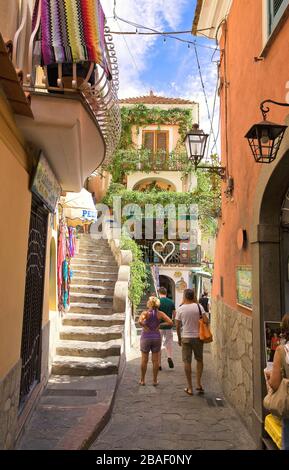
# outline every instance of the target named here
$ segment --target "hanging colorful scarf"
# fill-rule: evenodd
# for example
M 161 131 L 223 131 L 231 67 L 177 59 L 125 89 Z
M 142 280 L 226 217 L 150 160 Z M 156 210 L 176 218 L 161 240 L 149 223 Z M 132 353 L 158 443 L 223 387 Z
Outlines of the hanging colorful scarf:
M 58 285 L 58 291 L 60 295 L 61 293 L 62 279 L 62 264 L 65 259 L 66 255 L 66 239 L 65 230 L 65 226 L 61 221 L 58 243 L 58 254 L 57 265 L 57 269 L 58 277 L 57 275 Z
M 106 58 L 106 47 L 104 34 L 105 16 L 99 0 L 39 0 L 39 5 L 36 1 L 35 9 L 41 8 L 40 31 L 39 37 L 41 41 L 42 61 L 44 65 L 56 63 L 76 63 L 84 61 L 96 63 L 103 67 L 109 79 L 111 78 L 111 73 Z M 34 19 L 36 14 L 34 10 Z
M 62 302 L 64 309 L 68 309 L 67 308 L 69 304 L 69 265 L 68 260 L 64 260 L 63 263 L 62 268 L 63 276 L 62 295 Z
M 74 233 L 74 229 L 71 227 L 68 228 L 69 236 L 69 255 L 71 257 L 69 258 L 74 257 L 75 253 Z

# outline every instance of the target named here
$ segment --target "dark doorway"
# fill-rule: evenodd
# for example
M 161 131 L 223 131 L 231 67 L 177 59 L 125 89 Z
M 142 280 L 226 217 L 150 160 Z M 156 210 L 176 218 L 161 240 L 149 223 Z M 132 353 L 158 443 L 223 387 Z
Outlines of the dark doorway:
M 175 285 L 173 280 L 167 276 L 163 275 L 160 275 L 159 277 L 159 281 L 160 287 L 165 287 L 167 290 L 167 297 L 171 298 L 174 302 L 175 298 Z
M 43 297 L 45 269 L 46 244 L 48 213 L 41 202 L 36 196 L 32 195 L 32 201 L 29 232 L 26 274 L 25 295 L 23 321 L 21 351 L 22 368 L 21 373 L 20 398 L 19 406 L 22 407 L 26 399 L 33 388 L 40 380 L 41 358 L 41 335 L 42 319 Z

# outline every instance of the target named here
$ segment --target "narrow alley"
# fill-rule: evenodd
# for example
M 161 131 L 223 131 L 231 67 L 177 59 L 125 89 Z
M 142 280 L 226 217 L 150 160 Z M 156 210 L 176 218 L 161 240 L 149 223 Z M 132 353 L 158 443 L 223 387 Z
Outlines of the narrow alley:
M 194 465 L 198 458 L 206 463 L 207 454 L 193 450 L 233 450 L 222 454 L 235 465 L 239 449 L 251 459 L 271 461 L 263 451 L 289 450 L 289 82 L 287 59 L 289 36 L 289 0 L 0 0 L 0 207 L 3 221 L 0 232 L 0 451 L 42 450 L 57 461 L 59 452 L 73 461 L 114 464 L 113 455 L 136 454 L 189 454 Z M 165 347 L 162 366 L 159 366 L 160 348 Z M 28 452 L 14 452 L 22 459 L 23 454 L 33 462 Z M 98 455 L 110 455 L 109 460 L 97 461 Z M 153 361 L 144 377 L 149 354 Z
M 127 362 L 125 371 L 118 389 L 111 419 L 106 427 L 91 447 L 92 450 L 182 450 L 251 450 L 256 449 L 252 438 L 236 413 L 226 401 L 216 380 L 210 351 L 207 345 L 204 352 L 204 376 L 203 385 L 205 389 L 205 395 L 188 396 L 184 392 L 185 380 L 181 358 L 181 351 L 174 337 L 175 369 L 169 369 L 164 353 L 163 362 L 163 369 L 159 374 L 159 387 L 152 386 L 152 375 L 151 364 L 149 364 L 145 386 L 138 385 L 140 360 L 140 354 L 138 348 L 133 349 Z M 193 372 L 193 384 L 195 376 Z

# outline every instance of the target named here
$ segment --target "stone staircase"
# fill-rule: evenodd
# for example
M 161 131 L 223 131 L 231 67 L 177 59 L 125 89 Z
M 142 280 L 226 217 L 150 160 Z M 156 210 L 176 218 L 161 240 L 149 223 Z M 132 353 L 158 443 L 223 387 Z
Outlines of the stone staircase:
M 113 301 L 114 287 L 117 279 L 118 267 L 106 240 L 94 240 L 88 235 L 82 235 L 79 252 L 71 261 L 71 268 L 73 272 L 70 291 L 70 312 L 63 314 L 60 337 L 56 345 L 56 355 L 52 367 L 52 375 L 85 376 L 95 376 L 113 374 L 117 374 L 119 364 L 123 330 L 125 318 L 125 313 L 113 313 Z

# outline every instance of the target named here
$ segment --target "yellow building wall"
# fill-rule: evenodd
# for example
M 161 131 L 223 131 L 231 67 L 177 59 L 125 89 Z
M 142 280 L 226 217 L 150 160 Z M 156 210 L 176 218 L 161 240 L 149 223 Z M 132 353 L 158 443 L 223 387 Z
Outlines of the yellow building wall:
M 13 116 L 4 96 L 0 94 L 0 212 L 1 216 L 0 229 L 0 349 L 0 380 L 7 373 L 20 357 L 25 284 L 25 278 L 27 251 L 27 244 L 29 227 L 31 203 L 31 194 L 28 188 L 29 184 L 28 165 L 27 156 L 24 149 L 24 143 L 15 125 Z
M 17 29 L 18 12 L 19 6 L 19 0 L 0 0 L 0 13 L 1 11 L 0 20 L 0 31 L 5 41 L 9 39 L 12 40 Z
M 27 171 L 28 165 L 27 158 L 24 148 L 24 143 L 15 125 L 9 106 L 4 98 L 0 93 L 0 212 L 1 216 L 0 229 L 0 349 L 0 379 L 4 377 L 6 374 L 19 359 L 20 355 L 24 299 L 27 250 L 27 246 L 31 205 L 31 194 L 29 190 L 29 175 Z

